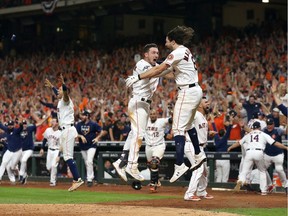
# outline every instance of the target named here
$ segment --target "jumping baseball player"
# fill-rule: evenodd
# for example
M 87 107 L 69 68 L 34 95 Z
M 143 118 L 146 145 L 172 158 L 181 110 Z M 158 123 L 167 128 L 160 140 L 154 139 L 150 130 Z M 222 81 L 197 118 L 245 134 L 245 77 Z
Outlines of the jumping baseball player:
M 60 140 L 61 132 L 59 129 L 58 121 L 56 117 L 51 120 L 51 127 L 47 128 L 43 134 L 44 138 L 42 143 L 42 147 L 40 150 L 40 155 L 43 155 L 46 143 L 48 147 L 46 161 L 46 167 L 48 171 L 49 169 L 50 175 L 50 186 L 56 186 L 57 176 L 57 169 L 59 160 L 60 144 Z
M 7 149 L 2 159 L 2 161 L 0 169 L 0 183 L 1 181 L 6 168 L 7 172 L 10 182 L 13 184 L 17 183 L 15 177 L 13 173 L 13 169 L 15 168 L 19 161 L 21 157 L 22 151 L 21 139 L 20 134 L 23 129 L 23 126 L 21 122 L 18 128 L 13 127 L 15 126 L 15 125 L 14 121 L 10 120 L 7 126 L 4 126 L 0 121 L 0 128 L 6 132 L 7 136 Z
M 88 110 L 84 110 L 81 114 L 80 116 L 81 120 L 76 126 L 77 132 L 85 137 L 87 141 L 86 143 L 83 143 L 81 139 L 79 141 L 79 148 L 80 146 L 82 156 L 85 162 L 87 175 L 87 186 L 89 187 L 93 186 L 94 172 L 93 162 L 96 151 L 97 146 L 95 142 L 92 141 L 96 138 L 96 135 L 100 133 L 103 129 L 95 122 L 90 120 L 90 113 Z
M 192 170 L 197 169 L 206 159 L 204 152 L 200 152 L 199 143 L 197 136 L 197 132 L 195 128 L 192 128 L 192 124 L 198 106 L 201 100 L 203 93 L 201 88 L 198 84 L 198 73 L 193 55 L 188 48 L 183 45 L 188 44 L 194 33 L 193 28 L 182 26 L 178 26 L 167 33 L 165 46 L 172 51 L 164 61 L 158 66 L 154 67 L 142 74 L 135 74 L 126 79 L 126 86 L 128 87 L 144 79 L 150 78 L 158 76 L 162 76 L 168 73 L 173 72 L 178 89 L 178 97 L 174 108 L 172 129 L 173 131 L 176 149 L 176 162 L 173 176 L 170 180 L 171 183 L 174 182 L 182 176 L 189 168 L 184 163 L 184 156 L 185 134 L 187 131 L 195 149 L 195 160 L 191 167 Z
M 144 177 L 140 173 L 138 169 L 139 150 L 142 144 L 142 142 L 148 121 L 151 101 L 153 94 L 156 90 L 158 83 L 159 78 L 154 78 L 152 79 L 144 79 L 138 82 L 133 85 L 132 95 L 128 105 L 128 112 L 131 123 L 131 131 L 130 131 L 123 148 L 123 152 L 121 156 L 118 160 L 113 163 L 113 165 L 119 176 L 125 181 L 127 181 L 126 171 L 130 176 L 140 181 L 144 181 Z M 156 44 L 148 44 L 144 46 L 144 58 L 137 62 L 135 67 L 133 71 L 133 76 L 138 76 L 156 65 L 156 62 L 159 56 L 159 52 L 158 48 Z M 127 167 L 124 169 L 125 165 Z
M 189 186 L 184 196 L 184 200 L 191 201 L 199 201 L 202 199 L 213 199 L 214 197 L 208 194 L 206 190 L 208 183 L 208 173 L 207 162 L 203 162 L 199 168 L 193 171 L 190 181 Z M 210 104 L 206 98 L 203 98 L 196 112 L 195 117 L 194 125 L 197 131 L 201 153 L 205 154 L 204 149 L 207 144 L 208 134 L 208 123 L 205 116 L 209 113 Z M 188 134 L 186 134 L 185 153 L 191 164 L 193 164 L 195 159 L 194 154 L 195 154 L 193 145 Z
M 19 182 L 22 184 L 26 184 L 28 176 L 27 175 L 27 163 L 28 159 L 32 156 L 34 148 L 34 135 L 36 132 L 36 128 L 44 123 L 50 116 L 51 112 L 50 111 L 46 113 L 46 117 L 44 119 L 40 120 L 35 124 L 29 125 L 29 127 L 26 120 L 22 120 L 23 128 L 23 129 L 20 134 L 21 138 L 22 146 L 22 155 L 20 160 L 21 164 L 19 174 L 20 175 Z M 30 112 L 32 117 L 36 120 L 35 114 L 32 112 Z
M 57 96 L 58 100 L 57 112 L 59 125 L 61 131 L 60 142 L 61 149 L 62 147 L 64 161 L 66 162 L 73 176 L 73 181 L 72 186 L 67 191 L 74 191 L 84 183 L 80 176 L 77 168 L 76 163 L 73 158 L 74 152 L 75 138 L 79 137 L 76 129 L 74 126 L 74 105 L 71 99 L 68 94 L 69 94 L 69 90 L 66 85 L 63 77 L 61 73 L 59 80 L 62 84 L 58 90 L 54 87 L 48 79 L 45 80 L 45 86 L 50 87 Z M 80 135 L 79 139 L 80 137 L 85 144 L 86 140 L 84 136 Z
M 288 151 L 288 147 L 287 147 L 280 143 L 276 141 L 271 137 L 265 133 L 260 130 L 261 126 L 259 122 L 254 122 L 252 126 L 253 130 L 244 136 L 241 140 L 236 142 L 228 148 L 228 153 L 233 149 L 242 145 L 245 150 L 246 154 L 243 162 L 243 166 L 242 171 L 239 175 L 239 180 L 238 178 L 237 184 L 234 191 L 239 191 L 241 187 L 245 182 L 248 172 L 250 172 L 254 164 L 256 165 L 260 173 L 260 185 L 261 195 L 267 195 L 267 189 L 266 168 L 264 162 L 264 150 L 266 146 L 266 143 Z
M 285 189 L 287 194 L 288 181 L 283 167 L 284 157 L 284 155 L 283 150 L 279 149 L 272 145 L 267 144 L 265 149 L 264 152 L 264 156 L 265 166 L 267 170 L 273 162 L 275 166 L 275 170 L 278 174 L 280 178 L 282 185 Z M 272 138 L 282 144 L 282 140 L 281 136 L 287 134 L 287 129 L 286 131 L 280 128 L 275 127 L 273 118 L 268 118 L 266 122 L 267 123 L 267 127 L 265 128 L 263 132 L 271 136 Z M 272 186 L 272 182 L 270 177 L 268 174 L 267 179 L 268 186 Z M 270 190 L 274 189 L 272 187 Z
M 158 112 L 154 109 L 153 108 L 150 112 L 150 118 L 147 125 L 144 137 L 145 139 L 145 151 L 147 160 L 147 164 L 150 170 L 151 175 L 150 176 L 150 191 L 152 192 L 156 192 L 157 188 L 161 186 L 161 184 L 159 180 L 159 165 L 162 158 L 163 158 L 166 146 L 164 138 L 165 134 L 165 129 L 168 123 L 172 124 L 172 118 L 157 118 Z

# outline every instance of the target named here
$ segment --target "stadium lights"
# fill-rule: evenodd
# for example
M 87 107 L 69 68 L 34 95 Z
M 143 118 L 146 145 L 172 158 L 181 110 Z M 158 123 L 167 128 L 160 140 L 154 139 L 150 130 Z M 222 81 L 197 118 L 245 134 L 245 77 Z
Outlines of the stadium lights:
M 262 0 L 262 3 L 269 3 L 269 0 Z

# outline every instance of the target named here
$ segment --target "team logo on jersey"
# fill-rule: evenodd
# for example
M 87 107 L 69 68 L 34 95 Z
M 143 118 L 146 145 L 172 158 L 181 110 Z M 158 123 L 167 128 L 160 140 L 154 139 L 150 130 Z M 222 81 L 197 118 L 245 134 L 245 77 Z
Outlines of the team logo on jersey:
M 88 134 L 90 131 L 90 126 L 84 125 L 82 126 L 81 127 L 81 131 L 84 136 Z
M 23 139 L 27 137 L 28 133 L 27 131 L 22 131 L 20 134 L 21 138 L 23 138 Z
M 173 54 L 169 54 L 167 58 L 168 60 L 172 60 L 174 58 Z

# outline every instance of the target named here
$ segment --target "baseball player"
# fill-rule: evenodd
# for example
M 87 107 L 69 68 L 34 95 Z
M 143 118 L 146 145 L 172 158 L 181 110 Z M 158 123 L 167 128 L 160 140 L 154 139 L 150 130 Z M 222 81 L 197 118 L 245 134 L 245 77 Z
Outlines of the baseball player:
M 20 175 L 19 182 L 22 184 L 26 184 L 28 176 L 27 175 L 27 163 L 28 159 L 32 156 L 34 148 L 34 135 L 36 132 L 36 128 L 44 123 L 50 116 L 51 112 L 50 111 L 46 113 L 46 117 L 35 124 L 29 125 L 29 127 L 26 120 L 22 120 L 23 128 L 23 129 L 20 134 L 21 138 L 22 146 L 22 153 L 20 161 L 21 163 L 19 174 Z M 31 111 L 31 116 L 36 120 L 35 114 Z
M 46 143 L 48 147 L 46 161 L 46 167 L 48 171 L 49 169 L 50 175 L 50 186 L 56 186 L 57 169 L 59 160 L 60 148 L 60 141 L 61 131 L 59 130 L 59 126 L 57 118 L 52 118 L 51 123 L 51 127 L 47 128 L 43 134 L 44 138 L 42 143 L 42 147 L 40 150 L 40 155 L 43 155 Z
M 156 192 L 157 188 L 161 186 L 161 184 L 159 180 L 159 168 L 160 160 L 163 158 L 166 146 L 164 138 L 165 136 L 165 129 L 168 123 L 172 124 L 172 118 L 157 118 L 157 112 L 154 108 L 150 112 L 150 118 L 147 125 L 144 137 L 145 139 L 145 152 L 147 160 L 147 164 L 150 170 L 151 175 L 150 176 L 150 191 L 152 192 Z
M 131 129 L 126 140 L 123 148 L 123 152 L 121 156 L 118 160 L 113 163 L 113 165 L 119 176 L 125 181 L 127 181 L 126 171 L 130 176 L 140 181 L 144 181 L 144 177 L 140 173 L 138 169 L 139 150 L 142 144 L 142 142 L 148 121 L 151 101 L 153 94 L 156 90 L 158 84 L 159 78 L 155 78 L 151 79 L 144 79 L 134 84 L 133 87 L 131 99 L 129 100 L 128 107 L 128 112 L 131 123 Z M 152 43 L 144 46 L 144 58 L 137 62 L 135 67 L 133 71 L 133 75 L 137 76 L 143 73 L 156 65 L 156 62 L 159 56 L 159 51 L 157 45 Z M 125 165 L 127 167 L 124 169 Z
M 13 127 L 15 126 L 15 125 L 14 121 L 10 120 L 9 119 L 7 126 L 3 125 L 0 121 L 0 128 L 6 132 L 7 136 L 7 149 L 2 159 L 2 161 L 0 169 L 0 183 L 1 181 L 6 168 L 7 172 L 10 182 L 13 184 L 17 183 L 15 177 L 13 173 L 13 169 L 15 168 L 19 161 L 21 157 L 22 151 L 21 139 L 20 134 L 23 129 L 23 126 L 21 122 L 18 128 Z
M 81 120 L 76 126 L 77 132 L 85 137 L 87 141 L 86 143 L 83 143 L 81 139 L 79 141 L 79 148 L 80 146 L 82 156 L 85 162 L 87 175 L 87 186 L 89 187 L 93 186 L 94 172 L 93 162 L 96 151 L 97 146 L 95 141 L 93 140 L 95 139 L 97 134 L 99 134 L 102 130 L 102 128 L 95 122 L 90 120 L 90 111 L 86 110 L 84 110 L 81 114 L 80 116 Z
M 241 173 L 239 173 L 239 178 L 235 187 L 235 191 L 239 191 L 241 186 L 245 183 L 246 177 L 251 170 L 255 163 L 260 173 L 260 185 L 261 195 L 267 195 L 267 189 L 266 168 L 264 162 L 264 151 L 266 144 L 273 145 L 279 148 L 283 149 L 288 150 L 288 148 L 282 144 L 276 141 L 271 137 L 265 133 L 260 130 L 261 126 L 259 122 L 254 122 L 252 126 L 253 130 L 247 134 L 240 140 L 235 143 L 228 148 L 228 152 L 237 147 L 242 146 L 246 152 Z
M 191 201 L 199 201 L 202 199 L 213 199 L 214 197 L 208 194 L 206 190 L 208 183 L 208 171 L 207 162 L 203 162 L 199 168 L 193 171 L 190 181 L 189 186 L 184 196 L 184 200 Z M 201 153 L 205 154 L 204 149 L 207 145 L 208 133 L 208 123 L 205 116 L 209 113 L 210 104 L 206 98 L 203 98 L 196 112 L 195 117 L 194 125 L 197 131 Z M 186 134 L 185 153 L 191 164 L 193 164 L 195 159 L 194 154 L 195 154 L 193 145 L 188 134 Z
M 144 79 L 151 78 L 157 76 L 162 76 L 168 73 L 173 72 L 178 89 L 178 95 L 176 103 L 174 107 L 172 130 L 173 131 L 176 149 L 176 162 L 173 176 L 170 180 L 171 183 L 174 182 L 182 176 L 189 168 L 185 165 L 184 160 L 185 133 L 187 131 L 195 149 L 195 160 L 191 167 L 192 170 L 197 169 L 206 159 L 204 152 L 200 152 L 199 143 L 197 136 L 197 132 L 195 128 L 192 128 L 192 124 L 198 106 L 201 100 L 203 93 L 201 88 L 198 84 L 198 74 L 194 57 L 188 48 L 183 45 L 188 44 L 194 33 L 193 28 L 182 26 L 178 26 L 167 33 L 165 46 L 172 51 L 164 61 L 159 65 L 141 74 L 135 74 L 126 79 L 126 87 L 130 87 L 133 83 L 141 81 Z
M 230 117 L 229 115 L 229 124 L 226 130 L 226 132 L 224 129 L 220 129 L 218 132 L 218 134 L 215 134 L 214 139 L 215 137 L 215 146 L 216 152 L 227 152 L 228 146 L 228 141 L 233 124 L 234 118 L 232 114 Z M 216 165 L 216 182 L 228 182 L 230 170 L 230 160 L 217 160 L 215 161 Z M 217 130 L 214 120 L 214 115 L 211 115 L 212 125 L 214 131 L 218 131 Z
M 58 90 L 54 87 L 48 79 L 45 80 L 45 86 L 50 87 L 56 95 L 59 100 L 57 107 L 57 111 L 59 126 L 61 131 L 60 142 L 61 149 L 62 147 L 64 161 L 66 162 L 71 172 L 73 177 L 73 181 L 72 186 L 67 191 L 74 191 L 84 183 L 80 176 L 77 168 L 76 163 L 73 158 L 74 152 L 75 139 L 78 135 L 76 128 L 74 126 L 74 105 L 69 95 L 69 90 L 66 85 L 63 77 L 61 73 L 59 79 L 62 84 Z M 85 137 L 81 135 L 78 136 L 85 144 L 86 140 Z
M 264 152 L 264 156 L 265 166 L 267 170 L 273 162 L 275 166 L 275 170 L 278 174 L 280 178 L 282 185 L 285 189 L 287 194 L 288 181 L 287 183 L 287 180 L 286 175 L 283 168 L 284 156 L 283 150 L 279 149 L 272 145 L 272 146 L 267 144 L 265 149 Z M 275 128 L 274 122 L 273 118 L 268 118 L 266 122 L 267 123 L 267 127 L 265 128 L 263 132 L 271 136 L 272 138 L 282 144 L 282 140 L 281 136 L 287 134 L 287 131 L 284 130 L 280 128 Z M 270 176 L 268 174 L 267 179 L 268 186 L 272 186 L 270 190 L 271 192 L 273 188 L 272 183 Z

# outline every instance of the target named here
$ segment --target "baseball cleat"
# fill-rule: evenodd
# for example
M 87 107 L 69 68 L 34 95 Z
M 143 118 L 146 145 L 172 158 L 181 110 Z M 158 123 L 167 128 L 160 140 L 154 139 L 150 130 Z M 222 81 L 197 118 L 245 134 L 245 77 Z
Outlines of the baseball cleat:
M 71 192 L 73 191 L 80 187 L 83 183 L 84 185 L 84 182 L 80 177 L 77 181 L 73 180 L 72 186 L 67 190 Z
M 201 199 L 213 199 L 215 197 L 211 196 L 213 195 L 207 194 L 204 196 L 200 196 Z
M 150 189 L 149 187 L 150 192 L 154 193 L 157 192 L 157 184 L 151 183 L 149 185 Z
M 174 173 L 170 180 L 170 183 L 172 183 L 176 181 L 184 174 L 186 174 L 184 173 L 190 169 L 183 163 L 179 166 L 175 164 L 174 167 Z
M 120 168 L 119 165 L 120 164 L 116 161 L 113 163 L 112 164 L 113 166 L 121 179 L 126 182 L 128 181 L 125 171 L 125 170 L 124 168 Z
M 92 187 L 93 186 L 93 182 L 91 181 L 87 181 L 87 187 Z
M 270 185 L 267 190 L 269 192 L 267 193 L 272 193 L 274 189 L 274 185 Z
M 267 194 L 267 192 L 261 192 L 262 197 L 263 196 L 266 196 Z
M 56 183 L 50 182 L 50 184 L 49 184 L 51 187 L 55 187 L 56 185 Z
M 185 196 L 184 199 L 186 201 L 201 201 L 200 197 L 196 196 Z
M 28 176 L 25 177 L 24 176 L 21 182 L 21 184 L 27 184 L 27 180 Z
M 234 189 L 235 192 L 239 192 L 242 185 L 242 181 L 238 180 L 236 185 Z
M 143 176 L 139 174 L 141 173 L 139 172 L 138 168 L 132 168 L 126 167 L 125 170 L 129 175 L 135 179 L 140 181 L 144 181 L 145 180 Z
M 197 169 L 207 160 L 206 156 L 204 152 L 200 152 L 197 156 L 196 154 L 195 157 L 194 164 L 190 167 L 190 171 L 191 170 L 193 171 Z

